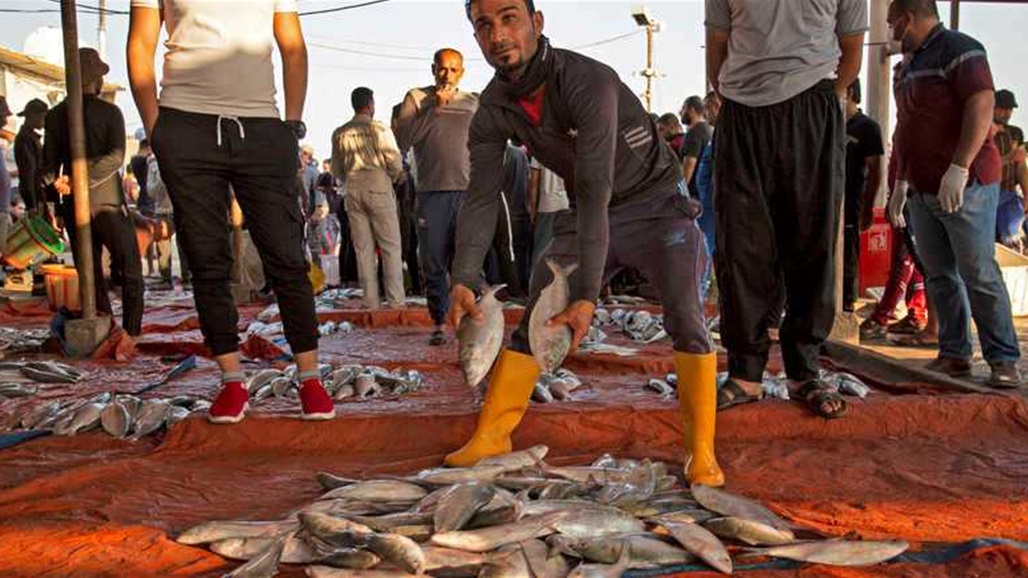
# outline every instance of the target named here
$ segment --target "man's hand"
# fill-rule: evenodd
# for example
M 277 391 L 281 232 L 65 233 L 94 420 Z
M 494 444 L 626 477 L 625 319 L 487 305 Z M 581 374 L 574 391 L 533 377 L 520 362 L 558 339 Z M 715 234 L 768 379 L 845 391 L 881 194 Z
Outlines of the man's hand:
M 578 348 L 581 342 L 587 334 L 591 326 L 596 306 L 592 301 L 580 300 L 572 303 L 561 313 L 550 319 L 547 323 L 548 326 L 568 325 L 572 330 L 573 334 L 571 346 L 569 353 L 575 352 Z
M 952 213 L 956 212 L 961 208 L 963 201 L 964 189 L 966 188 L 969 176 L 969 170 L 956 164 L 951 164 L 949 168 L 943 176 L 940 184 L 939 197 L 940 206 L 945 213 Z
M 72 190 L 71 189 L 69 176 L 65 175 L 61 175 L 58 179 L 54 181 L 53 185 L 56 191 L 62 196 L 66 196 L 71 194 Z
M 887 212 L 887 216 L 890 223 L 895 229 L 902 229 L 906 228 L 905 218 L 903 212 L 907 199 L 909 185 L 907 181 L 901 180 L 896 182 L 894 189 L 888 203 Z
M 450 296 L 451 300 L 450 309 L 447 317 L 450 324 L 456 329 L 459 327 L 461 321 L 465 315 L 471 315 L 476 322 L 484 321 L 484 317 L 479 307 L 475 301 L 475 295 L 472 290 L 461 284 L 456 284 L 452 287 Z
M 436 107 L 442 107 L 448 104 L 453 100 L 457 93 L 457 88 L 449 85 L 437 86 L 435 91 Z

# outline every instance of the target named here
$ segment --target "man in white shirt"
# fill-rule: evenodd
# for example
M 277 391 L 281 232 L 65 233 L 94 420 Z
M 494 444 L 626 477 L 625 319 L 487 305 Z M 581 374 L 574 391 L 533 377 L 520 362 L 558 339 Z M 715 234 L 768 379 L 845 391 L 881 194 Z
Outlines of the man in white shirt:
M 307 53 L 294 0 L 237 0 L 230 2 L 191 0 L 132 0 L 127 51 L 130 85 L 174 208 L 175 224 L 191 270 L 196 304 L 205 341 L 222 370 L 222 389 L 208 415 L 214 423 L 236 423 L 242 419 L 249 401 L 238 353 L 237 314 L 229 289 L 233 259 L 227 220 L 230 188 L 234 191 L 280 307 L 286 335 L 299 370 L 300 392 L 304 420 L 334 418 L 334 404 L 323 388 L 318 370 L 318 329 L 304 246 L 304 222 L 295 192 L 298 140 L 306 136 L 302 116 L 307 87 Z M 272 52 L 276 44 L 282 57 L 286 121 L 282 121 L 276 104 Z M 159 101 L 153 60 L 162 24 L 168 33 Z
M 336 130 L 332 137 L 332 170 L 337 179 L 346 183 L 347 194 L 344 201 L 349 221 L 350 234 L 357 257 L 358 275 L 364 295 L 364 303 L 368 308 L 377 309 L 380 304 L 379 289 L 375 251 L 376 246 L 381 250 L 383 265 L 383 280 L 388 304 L 395 308 L 403 307 L 405 302 L 399 217 L 393 183 L 404 178 L 401 155 L 392 131 L 380 122 L 373 120 L 375 109 L 373 92 L 364 86 L 353 90 L 350 100 L 356 114 L 353 119 Z

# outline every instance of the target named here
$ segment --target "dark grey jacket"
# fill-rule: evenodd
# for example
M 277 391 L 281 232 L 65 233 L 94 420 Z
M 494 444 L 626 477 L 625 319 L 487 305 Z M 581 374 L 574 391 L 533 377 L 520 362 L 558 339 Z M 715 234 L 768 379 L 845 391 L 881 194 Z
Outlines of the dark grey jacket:
M 608 207 L 647 195 L 664 195 L 682 182 L 681 168 L 672 150 L 662 142 L 650 117 L 639 100 L 610 67 L 588 57 L 565 50 L 555 49 L 553 65 L 546 80 L 541 126 L 534 126 L 514 96 L 506 92 L 496 78 L 485 88 L 471 126 L 469 140 L 471 174 L 468 194 L 458 219 L 456 256 L 453 268 L 453 282 L 474 287 L 492 240 L 497 213 L 498 193 L 502 189 L 504 155 L 508 138 L 525 144 L 532 155 L 564 179 L 577 221 L 579 268 L 571 294 L 572 300 L 594 300 L 599 296 L 609 240 Z

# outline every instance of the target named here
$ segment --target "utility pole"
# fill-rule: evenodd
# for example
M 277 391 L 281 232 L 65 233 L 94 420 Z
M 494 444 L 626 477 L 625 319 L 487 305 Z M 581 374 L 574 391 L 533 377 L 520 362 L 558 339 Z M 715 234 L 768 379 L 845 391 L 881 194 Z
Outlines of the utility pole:
M 660 22 L 651 16 L 646 7 L 641 5 L 634 8 L 632 12 L 633 20 L 640 26 L 645 27 L 647 40 L 646 51 L 646 67 L 641 73 L 646 79 L 646 90 L 643 95 L 643 97 L 647 112 L 652 112 L 652 88 L 653 80 L 658 74 L 653 65 L 653 34 L 660 31 Z
M 98 44 L 97 48 L 100 55 L 103 60 L 107 61 L 106 40 L 106 21 L 107 17 L 106 6 L 106 0 L 99 0 L 98 39 Z
M 959 30 L 960 22 L 960 0 L 951 0 L 950 19 L 950 30 Z
M 867 114 L 880 125 L 882 135 L 886 137 L 891 134 L 891 79 L 890 52 L 887 23 L 886 22 L 889 0 L 872 0 L 870 10 L 870 31 L 868 55 L 868 68 Z M 882 172 L 882 180 L 879 184 L 879 190 L 876 196 L 876 207 L 879 199 L 885 200 L 883 195 L 886 170 Z

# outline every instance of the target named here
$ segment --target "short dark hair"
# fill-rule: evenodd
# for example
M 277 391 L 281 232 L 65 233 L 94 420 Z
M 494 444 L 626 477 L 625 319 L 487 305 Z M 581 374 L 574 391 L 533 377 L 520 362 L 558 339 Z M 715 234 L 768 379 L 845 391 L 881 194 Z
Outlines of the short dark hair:
M 682 131 L 681 123 L 677 115 L 669 112 L 662 115 L 657 119 L 656 123 L 666 128 L 675 131 L 679 135 Z
M 706 106 L 702 97 L 694 95 L 687 98 L 684 105 L 687 109 L 691 108 L 700 114 L 705 114 L 706 110 Z
M 850 86 L 849 84 L 848 90 L 851 100 L 857 104 L 861 104 L 862 98 L 862 92 L 860 78 L 856 78 Z
M 904 12 L 911 12 L 920 16 L 932 16 L 939 19 L 939 13 L 936 0 L 893 0 L 892 5 L 898 10 Z
M 474 4 L 476 0 L 465 0 L 465 7 L 466 15 L 469 21 L 473 21 L 471 14 L 472 5 Z M 534 0 L 523 0 L 526 6 L 526 8 L 529 14 L 532 14 L 536 12 L 536 9 L 534 4 Z
M 351 94 L 351 103 L 355 111 L 366 108 L 372 105 L 374 100 L 373 96 L 373 92 L 370 88 L 364 87 L 357 87 Z

